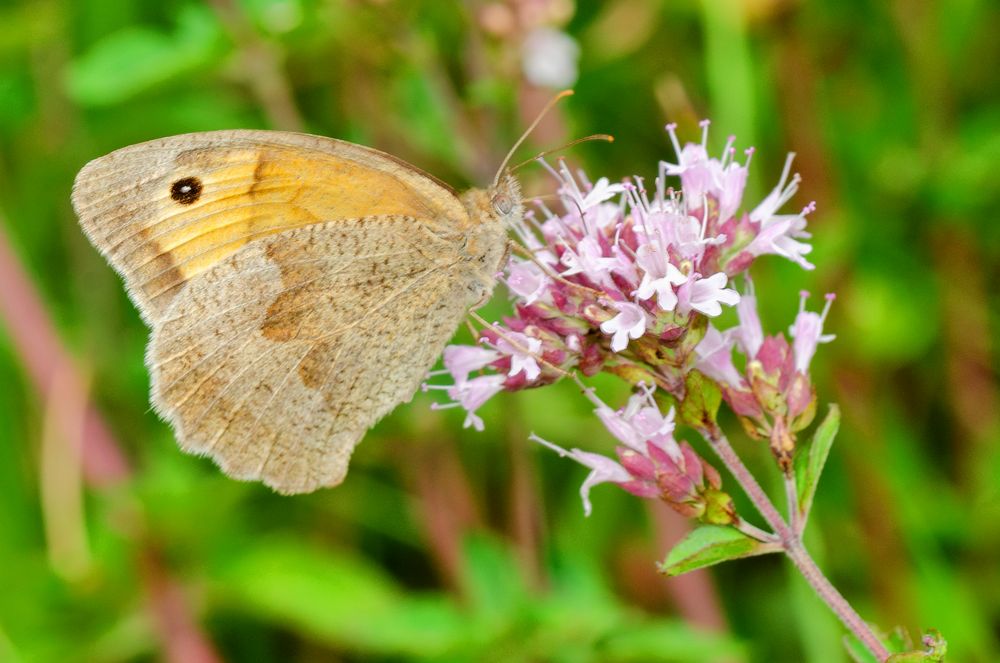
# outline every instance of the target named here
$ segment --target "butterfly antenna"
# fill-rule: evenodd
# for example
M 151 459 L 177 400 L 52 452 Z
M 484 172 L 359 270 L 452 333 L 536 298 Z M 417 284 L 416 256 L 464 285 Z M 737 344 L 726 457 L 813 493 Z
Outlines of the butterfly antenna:
M 498 184 L 500 177 L 509 161 L 515 152 L 537 126 L 548 112 L 560 101 L 564 98 L 570 96 L 574 93 L 573 90 L 564 90 L 553 97 L 543 108 L 534 120 L 516 142 L 507 154 L 496 173 L 493 183 L 494 187 Z
M 513 172 L 547 155 L 562 151 L 581 143 L 598 140 L 609 142 L 614 142 L 614 137 L 606 134 L 595 134 L 589 136 L 577 139 L 558 147 L 546 150 L 510 168 L 510 171 Z

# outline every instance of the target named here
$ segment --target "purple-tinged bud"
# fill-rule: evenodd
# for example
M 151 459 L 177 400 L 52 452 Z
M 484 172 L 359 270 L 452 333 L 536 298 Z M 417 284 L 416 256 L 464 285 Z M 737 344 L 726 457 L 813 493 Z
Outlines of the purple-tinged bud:
M 695 485 L 700 486 L 704 484 L 705 475 L 703 471 L 704 462 L 688 443 L 683 443 L 679 445 L 683 460 L 685 473 Z
M 657 484 L 661 490 L 661 495 L 665 501 L 673 503 L 688 503 L 697 500 L 699 487 L 689 477 L 684 475 L 677 466 L 672 464 L 660 467 L 657 473 Z
M 650 458 L 659 466 L 672 466 L 676 464 L 676 459 L 672 456 L 661 446 L 647 441 L 646 447 L 646 451 Z
M 616 451 L 620 464 L 634 477 L 639 480 L 652 482 L 656 480 L 656 464 L 649 458 L 633 450 L 617 446 Z
M 699 458 L 705 478 L 709 487 L 714 489 L 718 489 L 721 487 L 722 483 L 721 477 L 718 471 L 713 466 L 703 459 Z
M 790 349 L 786 340 L 782 335 L 767 336 L 762 342 L 756 356 L 752 358 L 761 364 L 762 371 L 768 375 L 780 375 L 788 362 L 790 353 Z
M 584 375 L 589 377 L 595 375 L 601 371 L 605 363 L 605 357 L 599 346 L 591 343 L 584 343 L 579 360 L 579 368 Z
M 814 389 L 808 376 L 802 373 L 797 372 L 793 378 L 787 392 L 787 396 L 788 414 L 790 418 L 796 418 L 803 414 L 812 406 L 814 410 L 816 397 Z
M 644 481 L 634 480 L 619 484 L 621 488 L 638 497 L 648 499 L 655 499 L 660 497 L 660 491 L 658 487 L 655 483 L 651 483 Z
M 734 412 L 740 416 L 758 418 L 763 416 L 763 412 L 753 392 L 743 389 L 735 389 L 723 384 L 721 387 L 723 397 Z
M 726 274 L 733 276 L 744 272 L 748 270 L 755 259 L 754 255 L 746 251 L 740 251 L 735 257 L 724 263 L 723 268 Z

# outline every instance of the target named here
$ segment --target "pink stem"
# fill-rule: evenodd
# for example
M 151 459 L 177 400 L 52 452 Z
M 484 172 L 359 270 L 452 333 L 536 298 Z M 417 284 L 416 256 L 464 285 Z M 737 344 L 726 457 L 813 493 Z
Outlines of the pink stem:
M 0 322 L 6 323 L 13 343 L 36 389 L 47 401 L 58 396 L 60 374 L 64 382 L 62 390 L 75 390 L 70 394 L 63 394 L 70 400 L 85 404 L 81 448 L 83 473 L 89 485 L 101 488 L 124 482 L 131 473 L 128 461 L 100 414 L 89 402 L 84 381 L 74 361 L 63 345 L 39 295 L 10 247 L 0 218 Z M 214 663 L 220 660 L 211 643 L 202 632 L 190 612 L 178 582 L 169 576 L 161 561 L 150 552 L 150 546 L 139 544 L 143 548 L 138 552 L 146 557 L 144 578 L 168 662 Z M 63 440 L 80 439 L 81 432 L 73 422 L 79 419 L 62 416 L 55 421 Z
M 37 292 L 21 267 L 0 225 L 0 319 L 6 323 L 15 349 L 21 357 L 28 375 L 44 398 L 48 401 L 58 376 L 72 376 L 73 389 L 84 389 L 74 362 L 62 344 Z M 104 486 L 123 481 L 129 474 L 128 463 L 101 416 L 83 395 L 85 403 L 82 458 L 84 475 L 91 485 Z M 80 435 L 74 424 L 73 430 L 61 430 L 64 439 L 78 439 Z M 68 423 L 61 417 L 57 423 L 62 427 Z
M 867 624 L 823 574 L 803 545 L 800 535 L 789 527 L 759 484 L 735 452 L 724 434 L 717 430 L 713 432 L 702 432 L 712 447 L 740 485 L 768 524 L 778 536 L 786 554 L 820 597 L 847 627 L 880 662 L 886 661 L 890 653 Z

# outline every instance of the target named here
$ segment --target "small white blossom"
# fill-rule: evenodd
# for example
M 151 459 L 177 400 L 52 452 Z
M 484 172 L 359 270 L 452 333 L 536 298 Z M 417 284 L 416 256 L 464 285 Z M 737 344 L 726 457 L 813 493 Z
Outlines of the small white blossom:
M 830 294 L 826 295 L 826 304 L 822 312 L 818 314 L 805 310 L 805 301 L 809 294 L 804 290 L 800 295 L 800 310 L 789 332 L 794 339 L 793 346 L 796 370 L 807 375 L 809 366 L 819 343 L 827 343 L 835 339 L 835 335 L 822 333 L 823 325 L 835 295 Z
M 643 270 L 644 274 L 638 289 L 632 294 L 645 301 L 656 294 L 658 306 L 665 311 L 673 311 L 677 304 L 677 297 L 673 287 L 683 284 L 688 278 L 670 262 L 665 250 L 657 242 L 651 242 L 640 247 L 636 252 L 636 261 Z
M 605 456 L 577 449 L 567 450 L 533 434 L 529 438 L 540 443 L 556 452 L 563 457 L 568 457 L 591 469 L 590 473 L 581 486 L 580 491 L 585 515 L 589 516 L 592 512 L 592 507 L 589 497 L 590 489 L 601 483 L 609 482 L 621 484 L 631 481 L 632 477 L 620 464 Z
M 612 335 L 611 349 L 615 352 L 620 352 L 626 348 L 630 339 L 638 339 L 645 333 L 647 321 L 646 314 L 639 305 L 629 302 L 616 302 L 611 305 L 619 311 L 618 315 L 600 325 L 600 329 L 606 334 Z
M 527 380 L 532 381 L 538 377 L 541 371 L 535 357 L 540 354 L 542 345 L 539 339 L 529 337 L 519 332 L 508 331 L 497 340 L 497 349 L 504 354 L 509 355 L 511 359 L 511 366 L 507 376 L 513 377 L 523 371 Z
M 701 278 L 696 274 L 691 276 L 681 287 L 678 293 L 678 310 L 682 313 L 687 313 L 692 309 L 712 318 L 722 313 L 721 304 L 734 305 L 740 300 L 739 294 L 734 290 L 725 288 L 728 278 L 724 273 L 720 272 L 706 278 Z

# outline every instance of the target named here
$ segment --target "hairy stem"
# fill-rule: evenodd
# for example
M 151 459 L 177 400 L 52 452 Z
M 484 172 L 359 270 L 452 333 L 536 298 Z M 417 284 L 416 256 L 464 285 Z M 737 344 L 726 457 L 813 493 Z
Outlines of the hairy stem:
M 785 489 L 788 513 L 788 522 L 791 529 L 797 536 L 801 536 L 803 531 L 802 520 L 799 508 L 798 497 L 798 493 L 795 476 L 793 471 L 786 471 L 784 474 L 784 485 Z
M 763 543 L 781 543 L 777 535 L 770 533 L 749 523 L 744 520 L 740 519 L 733 525 L 739 530 L 746 535 Z
M 846 626 L 880 662 L 887 660 L 890 653 L 867 624 L 823 574 L 803 545 L 800 532 L 793 530 L 784 520 L 755 478 L 746 467 L 733 449 L 725 435 L 717 431 L 702 431 L 710 445 L 733 475 L 768 524 L 777 535 L 784 551 L 813 589 Z

